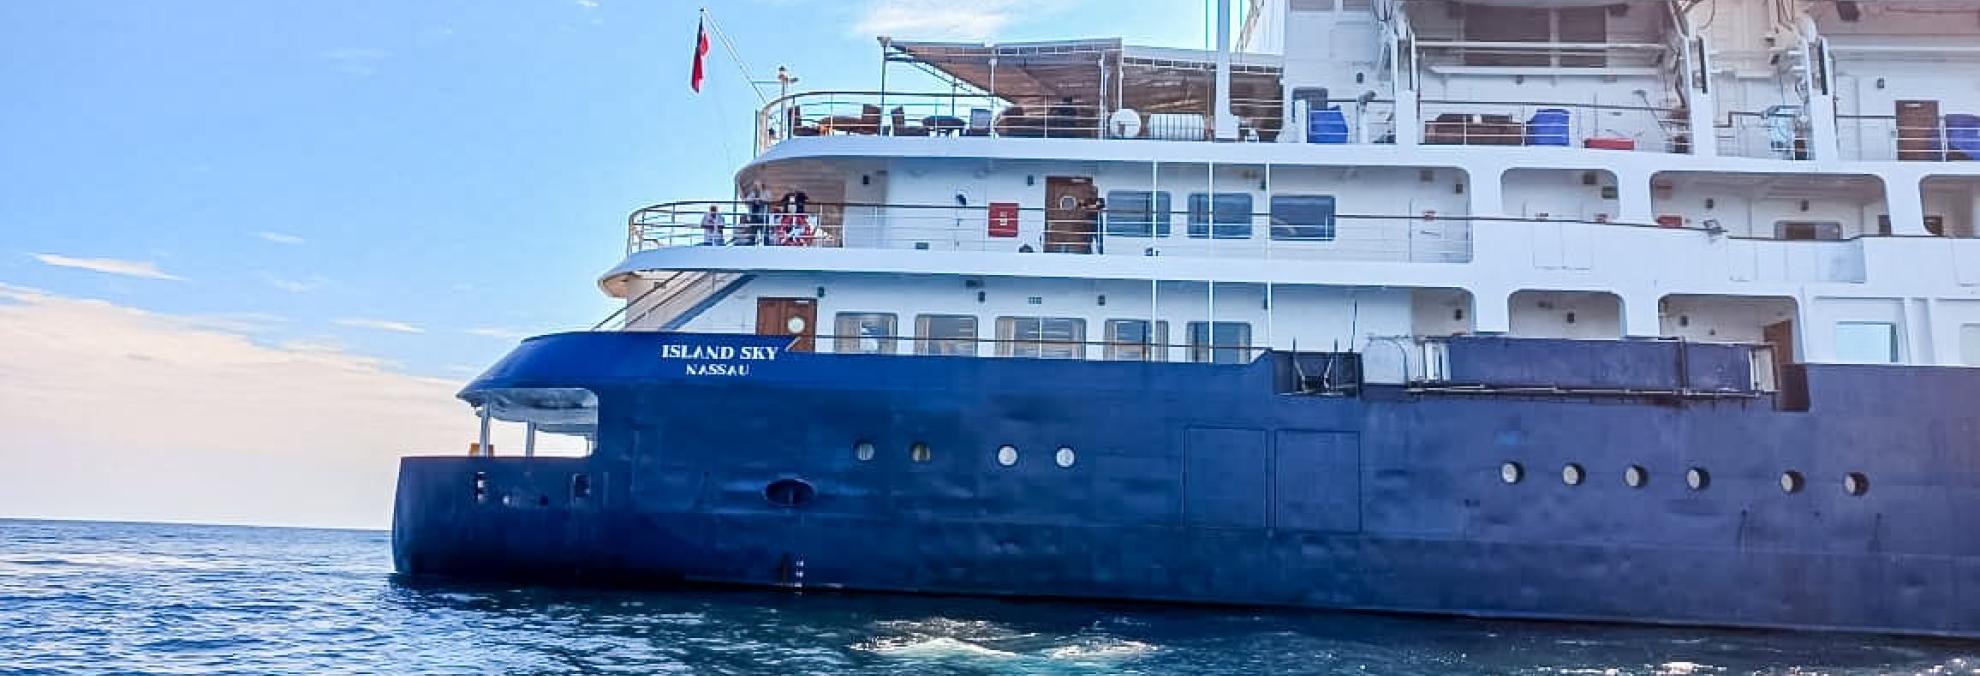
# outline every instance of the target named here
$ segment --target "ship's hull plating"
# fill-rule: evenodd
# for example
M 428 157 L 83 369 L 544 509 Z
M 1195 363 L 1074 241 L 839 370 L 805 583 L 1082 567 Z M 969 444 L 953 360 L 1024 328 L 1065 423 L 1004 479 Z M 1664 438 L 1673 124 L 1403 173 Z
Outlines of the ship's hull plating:
M 588 459 L 408 458 L 402 464 L 394 529 L 396 563 L 403 574 L 492 577 L 539 582 L 714 583 L 817 588 L 1262 604 L 1484 615 L 1980 635 L 1980 428 L 1969 413 L 1980 397 L 1980 371 L 1925 368 L 1809 367 L 1806 410 L 1782 410 L 1774 396 L 1707 399 L 1416 393 L 1381 386 L 1343 397 L 1279 394 L 1268 366 L 1103 363 L 959 358 L 787 355 L 744 376 L 688 377 L 639 338 L 536 340 L 470 388 L 586 386 L 600 395 L 599 450 Z M 774 505 L 765 488 L 778 480 L 801 480 L 816 491 L 798 506 Z M 1864 495 L 1846 494 L 1842 478 L 1854 471 L 1869 481 Z M 1798 493 L 1779 486 L 1788 470 L 1806 477 Z M 1692 467 L 1710 476 L 1703 490 L 1686 485 Z M 1586 479 L 1570 486 L 1560 476 L 1572 463 Z M 1508 461 L 1524 470 L 1516 484 L 1501 478 Z M 1017 448 L 1015 465 L 999 463 L 999 447 Z M 1623 480 L 1631 466 L 1648 476 L 1639 487 Z M 1056 462 L 1060 447 L 1072 450 L 1071 467 Z M 874 445 L 868 461 L 854 450 L 861 441 Z

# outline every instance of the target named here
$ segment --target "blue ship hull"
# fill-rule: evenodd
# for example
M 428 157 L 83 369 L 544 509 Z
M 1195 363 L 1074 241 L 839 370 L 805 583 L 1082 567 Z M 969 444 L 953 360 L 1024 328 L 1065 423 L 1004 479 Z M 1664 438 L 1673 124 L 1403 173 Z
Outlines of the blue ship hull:
M 1491 386 L 1429 390 L 1373 385 L 1329 396 L 1289 392 L 1284 354 L 1233 365 L 775 353 L 773 360 L 690 354 L 664 345 L 776 346 L 763 338 L 596 332 L 533 338 L 463 392 L 469 398 L 506 388 L 583 387 L 598 395 L 598 449 L 588 458 L 407 457 L 401 466 L 394 523 L 395 560 L 400 573 L 558 583 L 689 583 L 1301 606 L 1407 612 L 1980 636 L 1980 371 L 1910 367 L 1811 366 L 1791 368 L 1780 393 L 1742 392 L 1744 353 L 1714 346 L 1479 339 L 1453 348 L 1457 376 Z M 1850 472 L 1869 483 L 1860 496 L 1842 489 Z M 1797 493 L 1782 490 L 1783 472 L 1806 477 Z M 1586 476 L 1577 486 L 1562 480 L 1570 463 Z M 1696 490 L 1685 479 L 1694 467 L 1710 477 Z M 1015 465 L 998 461 L 1003 445 L 1017 449 Z M 1623 477 L 1633 467 L 1646 479 L 1633 487 Z

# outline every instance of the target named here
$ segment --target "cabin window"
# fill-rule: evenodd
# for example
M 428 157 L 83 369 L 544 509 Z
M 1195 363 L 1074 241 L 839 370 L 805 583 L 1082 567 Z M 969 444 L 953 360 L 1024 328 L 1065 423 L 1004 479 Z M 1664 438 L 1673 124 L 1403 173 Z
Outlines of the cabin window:
M 1334 0 L 1291 0 L 1290 5 L 1291 10 L 1305 12 L 1330 12 L 1334 10 L 1335 3 Z
M 1193 193 L 1188 196 L 1188 236 L 1193 238 L 1244 239 L 1251 237 L 1252 227 L 1252 196 L 1247 193 Z
M 1963 363 L 1968 366 L 1980 366 L 1980 324 L 1966 324 L 1961 327 L 1961 351 Z
M 1149 330 L 1151 322 L 1144 320 L 1125 320 L 1117 319 L 1106 321 L 1106 339 L 1105 358 L 1109 360 L 1138 361 L 1166 361 L 1168 351 L 1165 346 L 1168 342 L 1168 321 L 1153 321 L 1153 331 Z
M 1775 223 L 1776 238 L 1783 240 L 1813 240 L 1832 241 L 1842 239 L 1842 225 L 1834 221 L 1780 221 Z
M 1887 322 L 1838 322 L 1835 328 L 1835 354 L 1837 362 L 1861 364 L 1899 364 L 1899 348 L 1895 324 Z
M 1085 323 L 1084 319 L 1043 317 L 999 317 L 997 323 L 999 356 L 1065 359 L 1077 359 L 1084 357 Z
M 1607 7 L 1531 8 L 1478 3 L 1460 5 L 1463 39 L 1470 42 L 1607 43 Z M 1475 66 L 1503 66 L 1542 67 L 1556 65 L 1567 67 L 1601 67 L 1606 65 L 1606 58 L 1601 52 L 1560 55 L 1558 65 L 1554 61 L 1555 54 L 1543 48 L 1527 50 L 1481 49 L 1465 53 L 1465 64 Z
M 1335 239 L 1335 198 L 1331 196 L 1307 195 L 1274 195 L 1270 201 L 1271 238 L 1275 240 L 1316 241 L 1329 241 Z
M 1167 237 L 1170 233 L 1171 195 L 1167 192 L 1133 191 L 1118 190 L 1108 192 L 1106 199 L 1106 218 L 1105 233 L 1110 236 L 1143 237 Z
M 940 315 L 924 314 L 916 317 L 916 332 L 919 339 L 917 353 L 929 355 L 974 356 L 977 352 L 978 322 L 976 316 L 962 315 Z
M 1242 364 L 1250 361 L 1251 327 L 1248 323 L 1238 322 L 1191 322 L 1187 325 L 1189 361 L 1225 364 Z
M 896 352 L 897 320 L 896 315 L 889 313 L 855 312 L 844 312 L 836 314 L 834 332 L 834 351 L 840 353 L 892 354 Z

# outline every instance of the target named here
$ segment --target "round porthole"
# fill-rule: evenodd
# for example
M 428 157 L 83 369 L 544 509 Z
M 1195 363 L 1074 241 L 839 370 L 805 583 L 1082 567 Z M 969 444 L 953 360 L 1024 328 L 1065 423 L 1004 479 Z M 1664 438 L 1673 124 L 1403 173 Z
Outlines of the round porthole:
M 790 317 L 787 321 L 787 328 L 789 333 L 794 334 L 800 334 L 804 332 L 808 326 L 806 320 L 802 317 Z
M 1006 467 L 1012 466 L 1016 464 L 1018 459 L 1018 453 L 1016 448 L 1011 445 L 1003 445 L 997 450 L 996 459 L 999 464 Z
M 1504 462 L 1501 467 L 1500 477 L 1505 484 L 1515 484 L 1519 482 L 1523 479 L 1524 472 L 1523 468 L 1519 463 L 1513 462 Z
M 1866 475 L 1859 472 L 1850 472 L 1845 475 L 1843 484 L 1845 492 L 1849 495 L 1854 496 L 1861 496 L 1866 493 L 1869 487 L 1869 483 Z
M 1805 484 L 1805 480 L 1802 474 L 1797 471 L 1790 470 L 1783 473 L 1780 478 L 1779 484 L 1784 493 L 1791 494 L 1797 493 L 1801 491 Z
M 875 446 L 871 442 L 865 441 L 860 441 L 855 444 L 854 451 L 856 459 L 862 462 L 871 461 L 875 456 Z
M 1689 488 L 1695 491 L 1701 491 L 1707 488 L 1710 482 L 1710 475 L 1705 469 L 1694 467 L 1687 470 L 1686 475 L 1686 483 Z
M 924 442 L 915 442 L 910 449 L 910 456 L 913 462 L 920 463 L 926 463 L 931 459 L 932 455 L 929 445 Z
M 1624 479 L 1627 486 L 1634 488 L 1641 488 L 1646 484 L 1648 478 L 1646 469 L 1637 465 L 1631 465 L 1625 471 Z
M 1564 466 L 1562 470 L 1561 477 L 1564 484 L 1572 486 L 1579 485 L 1585 480 L 1585 471 L 1580 465 L 1571 463 Z
M 1076 463 L 1076 455 L 1073 449 L 1068 446 L 1063 446 L 1058 448 L 1054 458 L 1057 465 L 1063 468 L 1070 468 Z
M 815 496 L 815 488 L 807 482 L 799 479 L 786 478 L 777 480 L 770 483 L 765 487 L 764 492 L 765 499 L 772 504 L 781 507 L 797 507 L 810 503 Z

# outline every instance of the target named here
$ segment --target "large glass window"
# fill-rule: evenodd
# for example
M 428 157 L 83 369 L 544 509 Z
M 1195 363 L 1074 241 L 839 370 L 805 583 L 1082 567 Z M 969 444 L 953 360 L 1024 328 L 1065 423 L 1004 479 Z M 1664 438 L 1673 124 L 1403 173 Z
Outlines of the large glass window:
M 1270 201 L 1270 236 L 1276 240 L 1317 241 L 1329 241 L 1335 239 L 1335 198 L 1331 196 L 1309 195 L 1274 195 Z
M 1896 324 L 1885 322 L 1838 322 L 1835 328 L 1835 347 L 1836 361 L 1844 363 L 1875 364 L 1894 364 L 1900 361 Z
M 1248 239 L 1252 232 L 1252 196 L 1247 193 L 1217 193 L 1213 195 L 1204 193 L 1193 193 L 1188 196 L 1188 236 L 1194 238 L 1213 237 L 1217 239 Z
M 1189 322 L 1188 327 L 1188 347 L 1190 361 L 1226 364 L 1241 364 L 1250 362 L 1251 326 L 1246 322 Z
M 895 354 L 897 349 L 897 316 L 890 313 L 856 312 L 841 312 L 836 315 L 834 331 L 834 351 L 840 353 Z
M 1167 237 L 1170 233 L 1171 195 L 1165 192 L 1115 190 L 1108 193 L 1106 199 L 1106 234 L 1112 236 L 1146 237 L 1155 236 Z
M 1968 366 L 1980 366 L 1980 324 L 1967 324 L 1962 326 L 1961 331 L 1962 359 L 1963 363 Z
M 1168 351 L 1165 346 L 1168 342 L 1168 322 L 1162 321 L 1151 322 L 1144 320 L 1127 320 L 1118 319 L 1106 321 L 1106 339 L 1105 358 L 1109 360 L 1143 361 L 1166 361 Z
M 938 355 L 976 356 L 977 352 L 978 319 L 974 316 L 962 315 L 936 315 L 924 314 L 916 317 L 916 331 L 919 338 L 917 350 L 920 354 Z
M 997 321 L 999 356 L 1075 359 L 1084 357 L 1085 325 L 1084 319 L 1041 317 L 1000 317 Z

